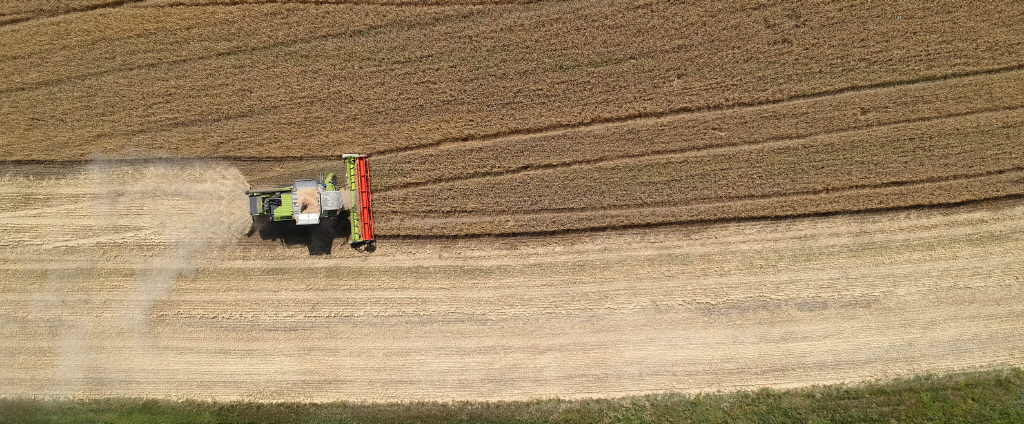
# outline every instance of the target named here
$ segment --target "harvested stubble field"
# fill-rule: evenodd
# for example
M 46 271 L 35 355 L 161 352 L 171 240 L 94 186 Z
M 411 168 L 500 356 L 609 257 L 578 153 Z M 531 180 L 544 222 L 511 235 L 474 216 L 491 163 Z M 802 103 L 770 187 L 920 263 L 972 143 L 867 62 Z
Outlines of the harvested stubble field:
M 613 231 L 596 234 L 453 240 L 385 240 L 373 256 L 339 252 L 330 257 L 310 257 L 303 247 L 289 247 L 243 235 L 248 222 L 243 198 L 233 197 L 245 182 L 230 166 L 210 162 L 93 166 L 59 179 L 4 178 L 5 195 L 24 200 L 18 210 L 3 212 L 0 281 L 4 370 L 0 395 L 138 396 L 215 399 L 300 400 L 518 399 L 549 396 L 610 396 L 666 390 L 691 391 L 769 386 L 780 387 L 1022 363 L 1024 266 L 1022 259 L 1024 204 L 1013 200 L 952 208 L 685 227 Z M 163 192 L 130 183 L 189 174 Z M 54 187 L 47 196 L 38 196 L 40 182 Z
M 0 152 L 5 160 L 0 179 L 0 311 L 0 396 L 134 396 L 277 400 L 520 399 L 791 386 L 1024 363 L 1024 235 L 1024 38 L 1024 8 L 1010 2 L 877 4 L 706 2 L 332 2 L 146 0 L 0 3 Z M 380 249 L 371 257 L 348 252 L 338 239 L 332 257 L 310 257 L 304 247 L 275 244 L 250 234 L 243 191 L 341 169 L 341 153 L 371 153 Z

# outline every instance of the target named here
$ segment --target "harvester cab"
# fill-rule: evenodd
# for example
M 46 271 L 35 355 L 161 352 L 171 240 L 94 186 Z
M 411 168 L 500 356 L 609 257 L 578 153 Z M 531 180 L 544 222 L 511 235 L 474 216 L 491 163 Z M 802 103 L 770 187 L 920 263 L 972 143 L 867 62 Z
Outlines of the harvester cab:
M 249 211 L 255 221 L 258 217 L 275 222 L 294 221 L 294 225 L 311 225 L 318 224 L 325 219 L 339 219 L 347 214 L 351 225 L 350 244 L 352 248 L 371 252 L 375 251 L 375 240 L 369 180 L 368 159 L 366 155 L 347 154 L 343 156 L 345 167 L 345 179 L 339 183 L 334 172 L 318 179 L 295 180 L 292 186 L 267 189 L 245 191 L 249 198 Z

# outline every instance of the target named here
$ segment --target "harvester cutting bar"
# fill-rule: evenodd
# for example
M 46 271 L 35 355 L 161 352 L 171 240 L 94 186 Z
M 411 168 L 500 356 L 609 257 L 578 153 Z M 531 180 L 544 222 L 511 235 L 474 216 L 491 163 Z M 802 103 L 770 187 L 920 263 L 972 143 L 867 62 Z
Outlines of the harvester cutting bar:
M 372 213 L 368 161 L 367 156 L 361 156 L 356 158 L 357 186 L 359 218 L 361 227 L 360 232 L 362 239 L 367 241 L 375 239 L 374 228 L 374 223 Z
M 353 247 L 365 246 L 369 252 L 373 250 L 375 239 L 369 178 L 368 159 L 367 155 L 345 155 L 349 188 L 353 194 L 353 206 L 350 213 L 351 230 L 351 243 Z

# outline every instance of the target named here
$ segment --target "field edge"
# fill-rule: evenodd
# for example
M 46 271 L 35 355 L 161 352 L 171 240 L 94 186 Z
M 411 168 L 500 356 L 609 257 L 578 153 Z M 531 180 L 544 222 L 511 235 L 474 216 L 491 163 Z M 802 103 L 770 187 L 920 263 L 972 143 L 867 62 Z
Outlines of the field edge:
M 525 401 L 375 402 L 330 402 L 326 403 L 180 400 L 137 398 L 66 399 L 0 398 L 0 423 L 93 422 L 235 423 L 250 422 L 357 422 L 374 423 L 411 422 L 479 422 L 502 423 L 554 422 L 575 423 L 611 420 L 626 422 L 677 422 L 695 420 L 705 422 L 913 422 L 980 420 L 987 422 L 1020 422 L 1024 417 L 1024 370 L 1017 367 L 955 372 L 941 375 L 925 374 L 884 381 L 878 380 L 777 390 L 765 388 L 754 391 L 719 392 L 691 394 L 671 392 L 603 399 L 588 398 L 569 400 L 555 398 Z

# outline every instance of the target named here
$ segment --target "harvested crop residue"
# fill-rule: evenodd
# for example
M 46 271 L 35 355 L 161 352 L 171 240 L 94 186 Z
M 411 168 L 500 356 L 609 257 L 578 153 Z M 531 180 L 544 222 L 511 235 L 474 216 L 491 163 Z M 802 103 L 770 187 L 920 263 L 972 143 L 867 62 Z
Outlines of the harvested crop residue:
M 326 258 L 309 256 L 304 248 L 267 243 L 254 236 L 206 246 L 200 267 L 185 272 L 174 262 L 151 259 L 138 251 L 166 246 L 167 240 L 144 235 L 98 233 L 86 224 L 94 217 L 64 208 L 63 246 L 30 243 L 57 211 L 51 208 L 4 217 L 0 226 L 8 238 L 0 254 L 0 319 L 5 343 L 0 350 L 8 365 L 0 376 L 0 396 L 143 396 L 181 398 L 327 401 L 340 399 L 425 400 L 608 396 L 671 390 L 696 391 L 761 387 L 784 387 L 991 366 L 1020 365 L 1024 359 L 1024 235 L 1024 202 L 1011 200 L 954 208 L 552 236 L 447 240 L 381 240 L 381 249 L 371 256 L 340 252 Z M 136 318 L 138 270 L 177 275 L 173 288 L 152 300 L 144 315 L 147 326 L 127 325 Z M 83 250 L 108 258 L 102 262 L 82 258 Z

